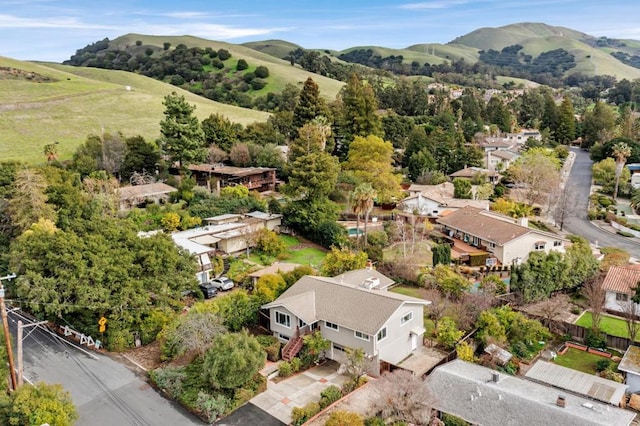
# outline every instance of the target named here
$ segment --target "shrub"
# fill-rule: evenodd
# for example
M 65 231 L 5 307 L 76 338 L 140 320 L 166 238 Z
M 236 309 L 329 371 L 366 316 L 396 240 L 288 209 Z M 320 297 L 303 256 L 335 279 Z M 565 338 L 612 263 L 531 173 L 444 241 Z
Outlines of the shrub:
M 168 368 L 158 369 L 151 371 L 150 375 L 152 379 L 159 388 L 165 391 L 170 395 L 174 397 L 182 393 L 184 380 L 188 377 L 183 367 L 166 367 Z
M 197 397 L 195 404 L 195 408 L 211 423 L 216 420 L 217 417 L 225 413 L 229 409 L 231 402 L 222 393 L 215 396 L 203 391 L 199 391 Z
M 302 364 L 302 362 L 300 358 L 296 357 L 295 357 L 290 360 L 291 367 L 293 372 L 297 372 L 296 373 L 300 371 Z
M 606 339 L 602 333 L 595 333 L 590 329 L 586 331 L 585 340 L 585 344 L 590 347 L 597 348 L 602 348 L 606 347 Z
M 222 48 L 217 51 L 217 55 L 220 60 L 223 61 L 227 60 L 227 59 L 231 58 L 231 53 L 227 50 Z
M 603 358 L 596 361 L 596 371 L 601 372 L 608 369 L 611 365 L 611 361 L 607 358 Z
M 386 423 L 382 418 L 378 417 L 372 417 L 365 419 L 365 423 L 364 421 L 365 426 L 386 426 Z
M 338 400 L 342 397 L 342 393 L 341 389 L 334 385 L 327 388 L 321 392 L 321 398 L 319 403 L 321 410 L 323 410 L 334 402 Z
M 263 79 L 257 78 L 256 78 L 252 80 L 250 84 L 253 90 L 259 90 L 263 88 L 267 85 L 267 81 Z
M 143 44 L 141 40 L 136 40 L 135 43 L 136 46 L 141 46 Z
M 269 71 L 267 67 L 263 66 L 258 66 L 255 70 L 255 76 L 262 79 L 269 77 Z
M 336 411 L 331 414 L 325 424 L 325 426 L 364 426 L 364 423 L 361 417 L 356 413 L 340 410 L 342 411 Z
M 245 59 L 239 59 L 237 62 L 236 68 L 239 72 L 248 68 L 248 64 Z
M 287 361 L 284 361 L 280 363 L 278 371 L 280 377 L 289 377 L 293 373 L 293 369 L 291 363 Z
M 314 402 L 310 402 L 303 407 L 294 407 L 292 411 L 292 424 L 295 426 L 299 426 L 303 424 L 312 417 L 320 411 L 320 407 L 318 403 Z
M 464 420 L 456 416 L 450 414 L 444 413 L 443 412 L 441 419 L 445 426 L 468 426 L 469 424 Z
M 519 341 L 514 343 L 511 347 L 512 350 L 515 355 L 520 358 L 525 358 L 529 355 L 529 350 L 527 346 L 524 342 Z
M 279 340 L 275 336 L 267 335 L 257 336 L 257 339 L 262 348 L 264 349 L 267 354 L 267 359 L 274 362 L 280 360 L 280 352 L 281 344 Z
M 618 383 L 623 383 L 624 379 L 623 375 L 614 371 L 608 369 L 599 373 L 599 376 L 609 380 L 612 380 Z

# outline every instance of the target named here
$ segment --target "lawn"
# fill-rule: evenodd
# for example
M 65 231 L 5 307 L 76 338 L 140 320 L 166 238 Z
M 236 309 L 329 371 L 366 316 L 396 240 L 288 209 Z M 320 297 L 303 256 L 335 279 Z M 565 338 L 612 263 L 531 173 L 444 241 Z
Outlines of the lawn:
M 279 238 L 284 242 L 287 249 L 287 257 L 280 260 L 290 263 L 294 263 L 302 265 L 309 265 L 316 269 L 320 267 L 326 255 L 326 252 L 316 247 L 305 247 L 294 249 L 292 249 L 302 243 L 301 241 L 294 237 L 286 235 L 279 235 Z M 266 266 L 272 264 L 276 259 L 272 257 L 264 256 L 254 252 L 250 255 L 249 260 L 258 264 Z
M 559 355 L 555 358 L 554 362 L 559 365 L 590 374 L 597 374 L 596 365 L 597 361 L 607 358 L 573 348 L 569 348 L 564 355 Z
M 600 322 L 600 329 L 604 332 L 610 335 L 628 338 L 627 325 L 624 320 L 606 315 L 603 315 Z M 586 328 L 590 328 L 592 324 L 592 317 L 590 312 L 585 312 L 576 322 L 576 324 Z M 637 337 L 635 341 L 639 341 Z

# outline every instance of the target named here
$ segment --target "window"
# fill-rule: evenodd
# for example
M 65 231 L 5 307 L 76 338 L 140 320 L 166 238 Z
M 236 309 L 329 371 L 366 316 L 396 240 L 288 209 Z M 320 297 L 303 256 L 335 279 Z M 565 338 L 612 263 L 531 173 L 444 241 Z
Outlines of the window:
M 326 321 L 325 322 L 325 326 L 330 329 L 338 331 L 339 330 L 339 326 L 336 324 Z
M 307 325 L 306 322 L 302 321 L 304 320 L 299 319 L 298 322 L 298 326 L 301 328 Z
M 343 346 L 333 343 L 333 347 L 334 349 L 342 352 L 346 352 L 345 348 Z
M 627 294 L 620 293 L 616 293 L 616 301 L 622 302 L 626 302 L 630 299 L 629 298 Z
M 535 243 L 535 250 L 541 250 L 545 249 L 546 242 L 542 241 L 539 241 Z
M 276 311 L 275 316 L 275 320 L 276 324 L 289 328 L 291 328 L 291 324 L 290 315 L 286 314 Z
M 290 339 L 290 337 L 282 334 L 283 333 L 278 333 L 278 337 L 282 340 L 285 341 L 289 341 Z
M 401 318 L 401 325 L 403 325 L 412 320 L 412 312 L 409 312 Z
M 554 240 L 553 246 L 556 247 L 562 246 L 562 242 L 557 240 L 555 242 Z
M 363 340 L 368 341 L 370 340 L 370 336 L 364 333 L 357 331 L 354 332 L 355 337 L 360 339 Z
M 377 335 L 377 341 L 380 341 L 386 338 L 387 336 L 387 328 L 385 327 L 379 331 Z

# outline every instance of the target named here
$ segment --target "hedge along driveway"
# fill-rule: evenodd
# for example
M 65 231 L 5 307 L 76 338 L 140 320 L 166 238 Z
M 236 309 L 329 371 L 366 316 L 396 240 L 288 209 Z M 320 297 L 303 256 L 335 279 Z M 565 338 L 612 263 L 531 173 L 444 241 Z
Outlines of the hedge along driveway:
M 302 407 L 310 402 L 319 401 L 321 392 L 329 386 L 334 385 L 340 388 L 349 380 L 347 376 L 341 375 L 337 372 L 339 364 L 331 360 L 323 364 L 276 383 L 272 380 L 268 380 L 266 391 L 253 398 L 250 402 L 286 424 L 291 424 L 291 412 L 294 407 Z
M 600 330 L 610 335 L 628 338 L 628 334 L 627 325 L 625 320 L 607 315 L 602 315 L 600 322 Z M 590 312 L 587 311 L 574 323 L 580 326 L 587 328 L 591 328 L 592 324 L 592 316 Z M 640 342 L 640 332 L 635 340 Z

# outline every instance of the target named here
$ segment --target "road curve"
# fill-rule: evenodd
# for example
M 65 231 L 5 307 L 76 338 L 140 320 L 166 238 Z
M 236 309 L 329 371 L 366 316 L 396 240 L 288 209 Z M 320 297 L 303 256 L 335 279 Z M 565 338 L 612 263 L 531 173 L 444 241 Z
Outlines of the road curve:
M 640 244 L 625 237 L 621 236 L 602 230 L 590 222 L 587 217 L 588 202 L 592 178 L 591 168 L 592 162 L 589 157 L 589 153 L 577 148 L 571 148 L 576 155 L 574 163 L 569 176 L 567 184 L 575 187 L 576 194 L 575 198 L 576 202 L 575 214 L 565 220 L 564 226 L 564 230 L 570 233 L 583 236 L 588 239 L 591 243 L 596 244 L 600 247 L 616 247 L 625 250 L 630 253 L 633 257 L 640 258 Z

